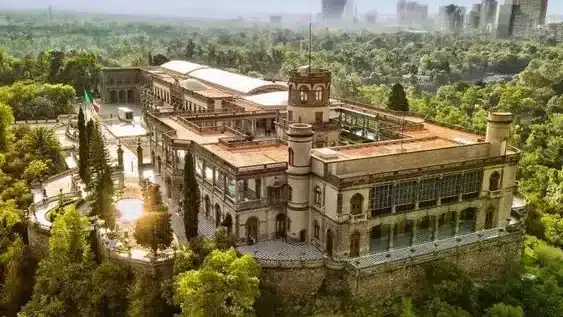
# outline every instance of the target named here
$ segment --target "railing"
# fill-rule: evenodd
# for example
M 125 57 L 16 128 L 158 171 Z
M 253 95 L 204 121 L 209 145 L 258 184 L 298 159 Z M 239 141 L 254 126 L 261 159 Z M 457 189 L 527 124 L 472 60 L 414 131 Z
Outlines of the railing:
M 238 201 L 236 204 L 236 209 L 237 211 L 248 210 L 257 209 L 270 206 L 269 205 L 267 199 L 254 199 L 256 200 L 242 201 Z
M 236 168 L 237 173 L 241 174 L 250 173 L 260 172 L 261 173 L 265 172 L 278 171 L 285 171 L 287 168 L 287 163 L 285 162 L 281 162 L 279 163 L 275 163 L 259 165 L 240 167 Z
M 181 118 L 192 121 L 205 120 L 210 120 L 229 119 L 232 117 L 241 117 L 250 118 L 254 116 L 259 116 L 270 115 L 274 117 L 277 115 L 277 111 L 266 110 L 244 111 L 237 111 L 228 110 L 224 111 L 215 111 L 207 113 L 194 113 L 190 115 L 186 116 L 182 116 Z
M 358 270 L 368 270 L 382 264 L 416 258 L 423 260 L 425 255 L 429 255 L 435 257 L 436 253 L 450 250 L 456 248 L 482 242 L 497 241 L 504 239 L 508 240 L 518 238 L 522 234 L 519 232 L 511 233 L 501 228 L 497 228 L 484 231 L 476 232 L 445 239 L 424 243 L 408 247 L 380 252 L 355 258 L 349 259 L 349 265 Z
M 385 179 L 390 178 L 395 179 L 410 178 L 430 172 L 444 172 L 450 170 L 466 169 L 474 167 L 492 165 L 503 164 L 517 162 L 519 159 L 519 153 L 503 156 L 499 156 L 481 159 L 476 159 L 465 161 L 445 164 L 429 165 L 425 167 L 399 170 L 394 170 L 386 172 L 381 172 L 369 174 L 364 174 L 360 176 L 353 176 L 349 177 L 330 174 L 327 177 L 328 182 L 337 187 L 350 186 L 365 183 L 373 183 L 380 182 Z
M 219 144 L 227 148 L 238 148 L 236 149 L 245 148 L 252 148 L 264 146 L 270 146 L 282 144 L 276 139 L 268 139 L 254 140 L 250 141 L 245 138 L 247 137 L 226 137 L 219 139 Z

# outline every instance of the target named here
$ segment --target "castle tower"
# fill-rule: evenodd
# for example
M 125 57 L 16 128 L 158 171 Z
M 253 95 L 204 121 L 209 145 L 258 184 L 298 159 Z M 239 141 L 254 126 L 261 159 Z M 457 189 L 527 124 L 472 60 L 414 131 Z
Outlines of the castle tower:
M 340 134 L 340 127 L 338 123 L 330 121 L 330 97 L 331 75 L 330 71 L 317 69 L 313 69 L 309 66 L 304 66 L 294 71 L 290 72 L 288 83 L 289 88 L 288 97 L 288 114 L 287 119 L 289 123 L 304 123 L 312 125 L 315 132 L 315 137 L 313 144 L 314 148 L 338 145 L 338 141 Z
M 290 223 L 289 229 L 286 236 L 293 240 L 302 241 L 307 240 L 310 186 L 309 181 L 311 168 L 310 163 L 312 144 L 314 133 L 310 124 L 302 123 L 292 123 L 286 133 L 288 137 L 288 159 L 287 180 L 289 189 L 287 213 Z
M 495 113 L 491 112 L 493 113 L 489 113 L 487 120 L 486 141 L 491 143 L 489 155 L 494 156 L 499 156 L 505 154 L 508 141 L 510 134 L 510 129 L 512 121 L 513 121 L 511 113 Z

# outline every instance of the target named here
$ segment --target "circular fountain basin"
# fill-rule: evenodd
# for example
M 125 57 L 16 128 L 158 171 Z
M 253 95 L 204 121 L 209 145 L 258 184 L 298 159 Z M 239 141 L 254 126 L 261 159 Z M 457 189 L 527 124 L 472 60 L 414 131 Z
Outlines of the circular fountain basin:
M 142 215 L 143 211 L 144 204 L 141 199 L 133 198 L 122 199 L 117 201 L 115 207 L 119 211 L 120 215 L 119 220 L 125 223 L 130 223 L 134 222 Z

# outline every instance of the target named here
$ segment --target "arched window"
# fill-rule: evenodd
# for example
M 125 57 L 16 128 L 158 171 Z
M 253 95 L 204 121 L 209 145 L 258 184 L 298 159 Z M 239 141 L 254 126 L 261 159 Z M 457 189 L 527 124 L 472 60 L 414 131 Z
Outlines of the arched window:
M 350 200 L 350 213 L 353 215 L 360 214 L 362 211 L 363 201 L 364 199 L 362 195 L 358 193 L 355 193 Z
M 489 179 L 489 191 L 495 191 L 499 190 L 500 186 L 500 174 L 496 171 L 492 173 Z
M 259 223 L 258 218 L 254 217 L 250 217 L 246 222 L 245 226 L 246 232 L 246 236 L 248 240 L 249 243 L 254 243 L 258 241 L 258 229 Z
M 289 158 L 288 159 L 289 165 L 294 165 L 294 152 L 292 148 L 288 148 L 288 154 Z
M 308 97 L 309 89 L 305 86 L 301 86 L 299 89 L 300 95 L 300 99 L 301 103 L 307 103 L 308 99 Z
M 317 220 L 316 219 L 313 223 L 314 233 L 314 237 L 315 239 L 319 239 L 320 237 L 320 228 L 319 224 Z
M 287 201 L 290 202 L 292 201 L 292 188 L 293 187 L 289 186 L 287 188 Z
M 494 207 L 493 209 L 492 207 L 488 209 L 486 213 L 485 225 L 485 229 L 492 229 L 494 225 Z
M 323 100 L 323 88 L 319 86 L 315 88 L 315 101 L 317 101 L 318 102 Z
M 315 204 L 320 206 L 322 203 L 322 192 L 320 188 L 321 187 L 316 186 L 314 189 L 314 202 Z

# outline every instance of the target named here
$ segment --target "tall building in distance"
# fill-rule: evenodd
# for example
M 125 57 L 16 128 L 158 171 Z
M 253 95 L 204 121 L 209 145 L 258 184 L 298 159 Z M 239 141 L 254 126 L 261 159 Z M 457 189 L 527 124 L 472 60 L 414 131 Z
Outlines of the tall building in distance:
M 420 24 L 426 22 L 428 17 L 428 5 L 416 3 L 418 2 L 408 2 L 404 0 L 399 0 L 397 3 L 397 22 L 400 24 L 410 25 L 413 24 Z
M 322 9 L 323 19 L 326 20 L 340 20 L 342 17 L 348 1 L 346 0 L 322 0 Z
M 467 17 L 467 25 L 468 29 L 473 30 L 479 29 L 480 27 L 482 4 L 473 4 L 472 8 Z
M 439 26 L 441 31 L 447 32 L 458 33 L 463 31 L 465 14 L 466 14 L 466 9 L 465 7 L 452 4 L 444 6 L 441 6 L 439 12 Z
M 498 1 L 494 0 L 482 0 L 480 7 L 480 14 L 479 18 L 480 28 L 487 30 L 492 30 L 496 24 L 497 14 L 497 10 L 499 5 Z
M 499 7 L 497 34 L 500 37 L 508 37 L 512 36 L 525 38 L 531 36 L 537 31 L 538 27 L 545 24 L 548 0 L 506 0 L 504 4 Z

